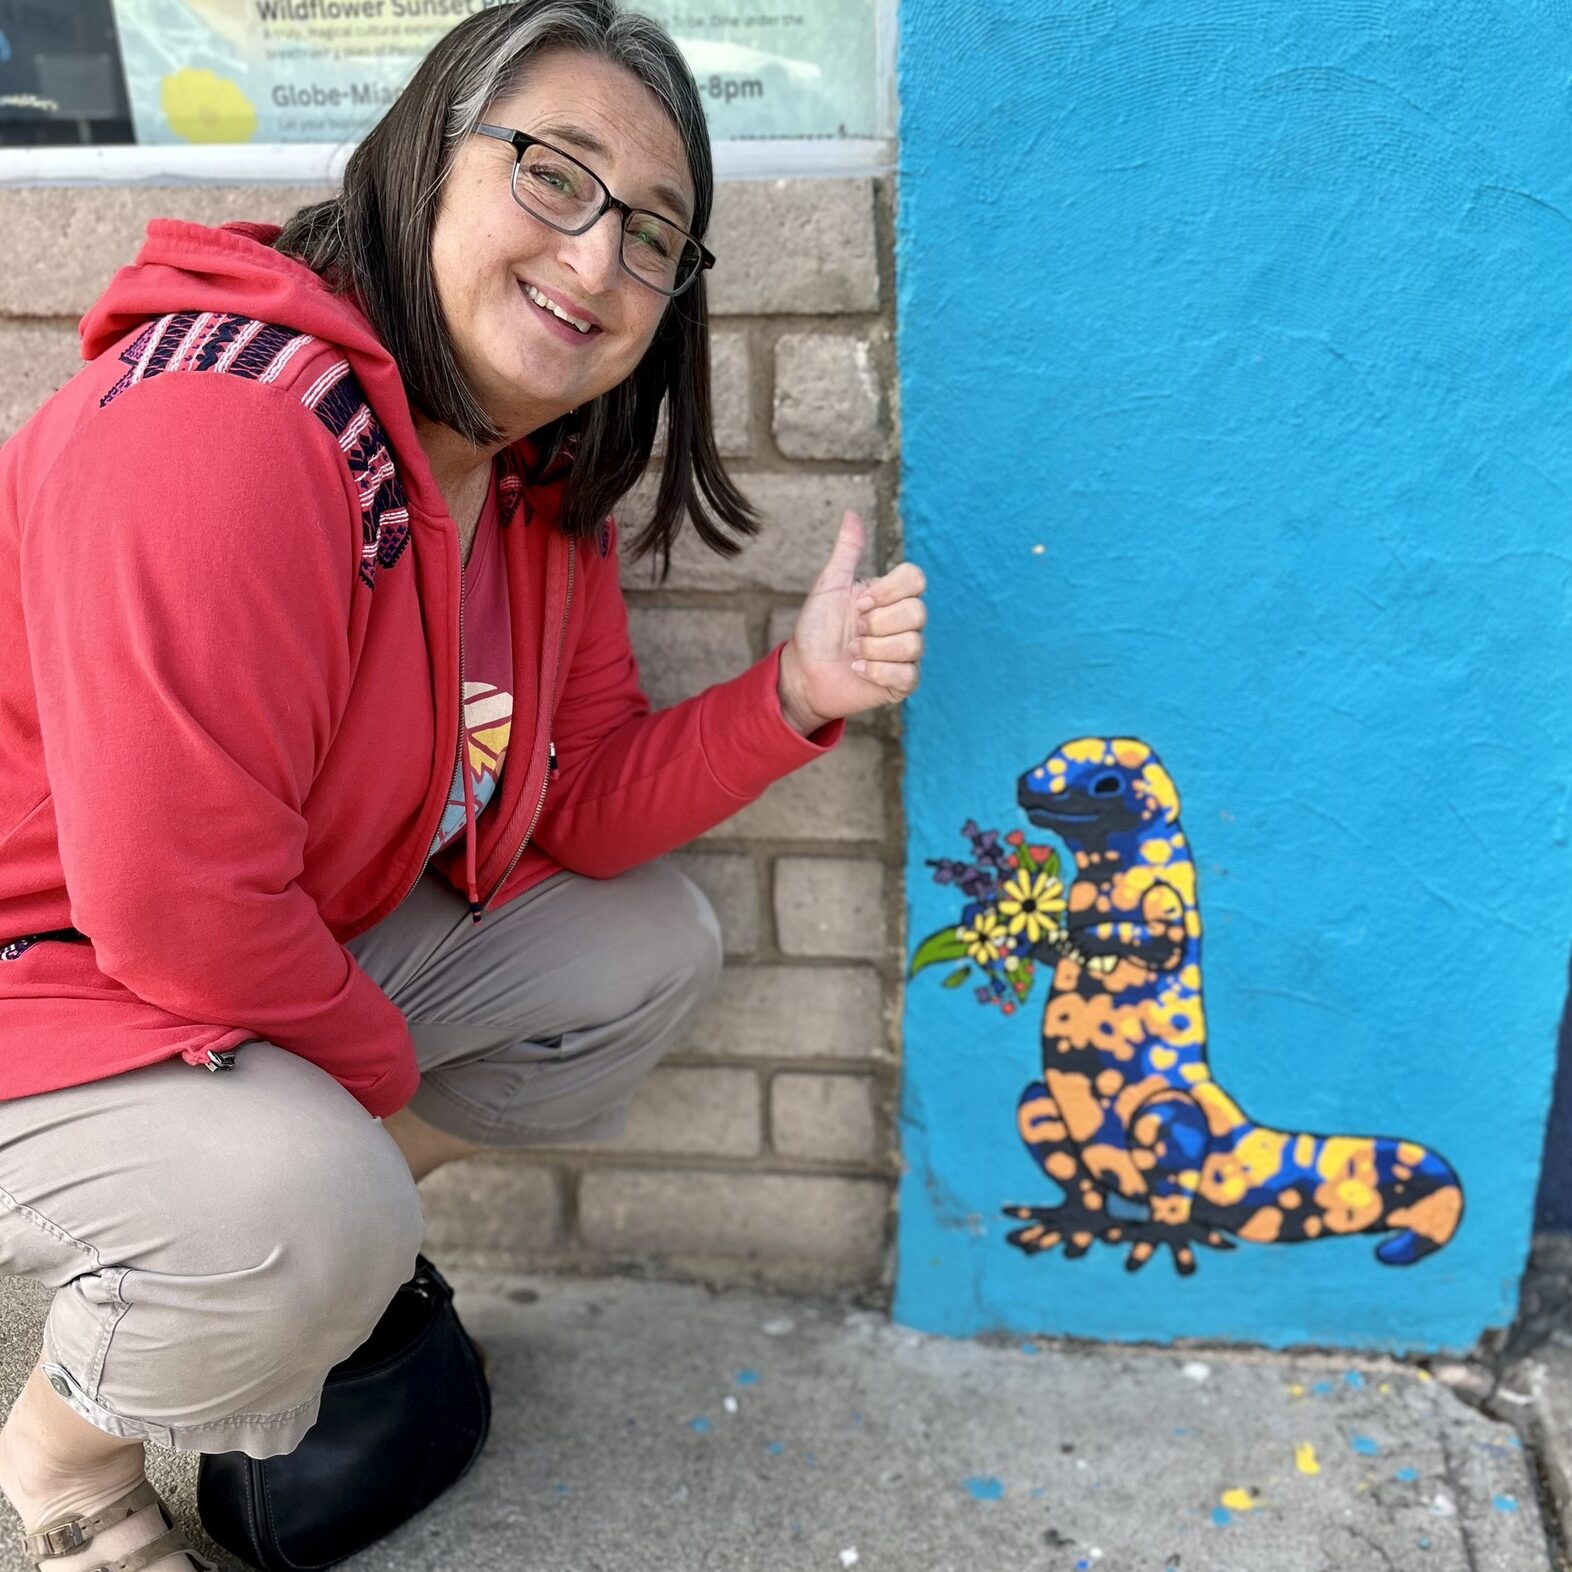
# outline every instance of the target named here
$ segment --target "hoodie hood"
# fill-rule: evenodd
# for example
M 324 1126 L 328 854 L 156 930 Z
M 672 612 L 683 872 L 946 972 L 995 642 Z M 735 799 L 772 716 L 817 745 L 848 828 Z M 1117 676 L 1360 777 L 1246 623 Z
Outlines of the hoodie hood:
M 149 321 L 177 311 L 214 311 L 246 316 L 309 335 L 343 352 L 394 451 L 408 500 L 419 511 L 441 517 L 446 512 L 419 441 L 400 372 L 365 316 L 349 298 L 334 293 L 309 267 L 272 249 L 279 226 L 238 221 L 218 228 L 160 218 L 149 223 L 145 241 L 134 262 L 118 271 L 78 326 L 84 360 L 95 360 Z

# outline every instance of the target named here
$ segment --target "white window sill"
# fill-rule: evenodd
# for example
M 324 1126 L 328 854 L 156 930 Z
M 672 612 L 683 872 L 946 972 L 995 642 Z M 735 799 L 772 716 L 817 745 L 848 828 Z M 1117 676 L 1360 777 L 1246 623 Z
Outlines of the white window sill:
M 0 148 L 0 186 L 95 184 L 333 184 L 352 150 L 349 146 L 318 144 L 254 144 L 233 146 L 80 146 L 33 148 Z M 850 178 L 887 175 L 893 168 L 895 148 L 892 139 L 836 139 L 718 140 L 713 145 L 717 179 Z

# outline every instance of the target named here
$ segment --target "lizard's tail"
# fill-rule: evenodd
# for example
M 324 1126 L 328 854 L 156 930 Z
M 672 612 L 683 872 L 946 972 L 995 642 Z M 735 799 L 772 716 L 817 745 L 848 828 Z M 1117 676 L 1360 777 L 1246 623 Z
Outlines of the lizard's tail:
M 1299 1134 L 1294 1136 L 1252 1125 L 1230 1154 L 1210 1157 L 1202 1175 L 1201 1196 L 1210 1220 L 1250 1241 L 1285 1243 L 1368 1234 L 1385 1235 L 1374 1251 L 1382 1264 L 1411 1265 L 1445 1246 L 1456 1233 L 1463 1213 L 1463 1190 L 1456 1171 L 1440 1154 L 1416 1142 L 1387 1137 Z
M 1374 1144 L 1381 1191 L 1385 1207 L 1380 1227 L 1400 1229 L 1376 1247 L 1377 1259 L 1388 1265 L 1410 1265 L 1439 1250 L 1455 1235 L 1463 1214 L 1463 1193 L 1458 1174 L 1440 1154 L 1417 1143 L 1378 1137 Z

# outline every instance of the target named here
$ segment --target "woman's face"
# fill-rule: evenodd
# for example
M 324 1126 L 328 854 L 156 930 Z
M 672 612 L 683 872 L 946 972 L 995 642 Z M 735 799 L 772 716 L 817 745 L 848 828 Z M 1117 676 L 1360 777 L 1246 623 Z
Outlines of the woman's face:
M 535 430 L 616 386 L 630 374 L 652 341 L 668 300 L 631 276 L 618 264 L 623 216 L 612 208 L 583 235 L 564 235 L 520 208 L 509 193 L 515 155 L 508 143 L 474 135 L 460 148 L 443 191 L 431 248 L 438 296 L 460 366 L 492 418 L 511 440 Z M 573 51 L 552 49 L 534 58 L 524 87 L 489 108 L 486 123 L 537 135 L 590 168 L 615 197 L 691 228 L 695 195 L 681 138 L 661 103 L 640 81 L 618 66 Z M 587 333 L 560 319 L 541 299 L 591 326 Z

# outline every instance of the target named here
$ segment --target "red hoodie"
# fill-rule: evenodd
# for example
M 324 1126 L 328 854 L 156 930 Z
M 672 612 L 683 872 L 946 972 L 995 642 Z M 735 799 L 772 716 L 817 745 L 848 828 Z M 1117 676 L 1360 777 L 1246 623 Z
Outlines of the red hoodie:
M 192 1063 L 260 1037 L 318 1063 L 378 1116 L 402 1106 L 419 1082 L 406 1022 L 343 946 L 392 911 L 420 878 L 453 778 L 458 746 L 462 627 L 458 538 L 418 442 L 398 370 L 362 315 L 304 267 L 268 248 L 274 229 L 159 222 L 81 325 L 86 367 L 0 451 L 0 1099 L 86 1082 L 179 1055 Z M 609 524 L 598 540 L 571 542 L 556 528 L 563 476 L 531 474 L 532 451 L 521 443 L 510 466 L 518 508 L 501 534 L 513 621 L 514 741 L 495 801 L 436 864 L 478 906 L 492 910 L 561 868 L 606 878 L 686 843 L 838 740 L 838 724 L 804 740 L 781 718 L 776 689 L 779 653 L 687 702 L 653 715 L 638 683 Z

